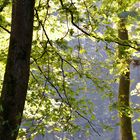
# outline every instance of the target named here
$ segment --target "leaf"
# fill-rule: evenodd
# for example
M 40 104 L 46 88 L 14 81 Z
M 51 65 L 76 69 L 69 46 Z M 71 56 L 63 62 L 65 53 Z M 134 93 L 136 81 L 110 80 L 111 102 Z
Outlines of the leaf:
M 74 34 L 74 30 L 72 29 L 70 29 L 69 32 L 71 36 Z
M 80 54 L 82 54 L 86 53 L 86 50 L 83 48 L 80 48 L 80 52 L 79 50 Z

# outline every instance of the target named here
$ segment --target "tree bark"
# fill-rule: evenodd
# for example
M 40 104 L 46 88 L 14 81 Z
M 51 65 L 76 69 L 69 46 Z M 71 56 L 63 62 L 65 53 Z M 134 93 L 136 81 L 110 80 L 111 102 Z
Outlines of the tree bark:
M 128 72 L 121 74 L 119 84 L 119 89 L 118 104 L 120 108 L 119 113 L 120 120 L 121 134 L 121 140 L 133 140 L 132 130 L 131 117 L 129 117 L 127 108 L 128 109 L 130 108 L 129 101 L 130 84 L 130 79 L 129 64 L 128 65 Z M 125 22 L 124 19 L 120 19 L 120 21 L 119 26 L 120 26 L 118 30 L 118 37 L 122 40 L 128 40 L 128 32 L 125 26 Z M 124 55 L 126 52 L 125 48 L 121 48 L 124 46 L 119 46 L 119 58 L 121 59 L 125 59 L 121 57 L 125 57 Z M 130 63 L 128 61 L 126 58 L 126 63 Z
M 30 56 L 32 40 L 33 24 L 34 10 L 34 6 L 35 0 L 13 0 L 12 3 L 12 19 L 11 32 L 9 48 L 7 61 L 2 90 L 0 101 L 1 105 L 0 116 L 0 140 L 16 140 L 18 133 L 19 128 L 21 121 L 25 102 L 28 84 L 29 74 L 30 60 Z

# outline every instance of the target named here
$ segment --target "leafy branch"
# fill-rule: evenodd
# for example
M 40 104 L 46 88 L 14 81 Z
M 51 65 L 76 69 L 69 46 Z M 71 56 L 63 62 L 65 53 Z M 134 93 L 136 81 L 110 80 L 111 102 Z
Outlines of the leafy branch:
M 54 49 L 55 52 L 59 57 L 61 61 L 61 69 L 63 80 L 63 85 L 62 83 L 63 89 L 63 91 L 66 98 L 66 100 L 64 99 L 62 95 L 59 91 L 59 90 L 53 83 L 50 79 L 50 78 L 45 75 L 40 67 L 37 63 L 37 60 L 33 58 L 39 70 L 44 77 L 52 87 L 53 87 L 60 98 L 62 102 L 69 106 L 72 110 L 74 112 L 80 116 L 82 118 L 87 121 L 90 126 L 94 132 L 98 134 L 100 136 L 99 132 L 95 129 L 93 123 L 87 118 L 78 111 L 74 109 L 72 105 L 69 100 L 69 96 L 68 98 L 65 87 L 65 77 L 63 65 L 65 61 L 68 64 L 81 76 L 81 75 L 75 67 L 69 62 L 62 57 L 61 54 L 60 54 Z M 51 42 L 48 36 L 44 26 L 42 22 L 39 17 L 39 15 L 37 9 L 35 9 L 35 11 L 36 17 L 38 21 L 41 26 L 46 37 L 47 41 L 52 48 L 54 48 L 52 41 Z
M 72 1 L 71 3 L 69 7 L 68 7 L 63 4 L 63 0 L 60 0 L 60 1 L 62 8 L 63 9 L 67 11 L 69 11 L 71 18 L 71 22 L 73 26 L 74 26 L 81 31 L 81 32 L 90 37 L 92 37 L 99 41 L 104 41 L 109 43 L 113 42 L 121 46 L 125 47 L 125 46 L 129 47 L 138 51 L 140 51 L 140 48 L 136 41 L 132 41 L 128 40 L 129 41 L 122 40 L 116 37 L 115 39 L 109 38 L 110 37 L 105 37 L 103 38 L 99 36 L 95 33 L 89 33 L 82 28 L 74 22 L 74 14 L 72 10 L 71 9 L 72 5 L 74 8 L 74 4 Z M 136 46 L 138 47 L 135 47 Z

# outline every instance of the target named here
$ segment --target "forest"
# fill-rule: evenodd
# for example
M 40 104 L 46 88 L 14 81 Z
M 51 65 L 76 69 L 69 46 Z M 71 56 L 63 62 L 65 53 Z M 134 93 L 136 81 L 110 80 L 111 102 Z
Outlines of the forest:
M 0 0 L 0 91 L 0 140 L 104 140 L 140 140 L 140 51 L 140 0 L 45 0 Z

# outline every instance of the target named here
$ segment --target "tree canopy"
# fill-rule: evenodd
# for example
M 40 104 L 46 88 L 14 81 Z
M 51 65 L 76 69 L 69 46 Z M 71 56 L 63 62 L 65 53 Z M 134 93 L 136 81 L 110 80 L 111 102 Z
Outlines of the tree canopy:
M 25 139 L 29 138 L 33 139 L 38 134 L 46 135 L 46 129 L 49 133 L 54 132 L 58 133 L 65 132 L 73 135 L 82 130 L 87 137 L 93 133 L 97 135 L 102 135 L 104 129 L 111 131 L 113 126 L 103 123 L 98 123 L 98 118 L 96 115 L 97 106 L 96 105 L 96 99 L 99 95 L 102 101 L 109 100 L 107 109 L 110 113 L 118 111 L 118 112 L 122 113 L 117 102 L 116 94 L 118 91 L 118 87 L 120 76 L 126 77 L 125 74 L 130 71 L 128 66 L 132 63 L 137 63 L 133 59 L 132 55 L 134 54 L 138 57 L 138 53 L 140 49 L 140 41 L 139 36 L 140 32 L 140 4 L 139 0 L 130 0 L 126 1 L 120 0 L 68 0 L 70 1 L 62 0 L 36 0 L 34 10 L 34 19 L 32 41 L 32 46 L 30 60 L 30 74 L 27 93 L 22 120 L 17 139 L 25 138 Z M 0 87 L 2 90 L 6 63 L 7 65 L 8 46 L 10 38 L 12 34 L 11 27 L 12 13 L 12 1 L 8 0 L 1 0 L 0 3 L 0 60 Z M 134 116 L 137 109 L 134 110 L 131 106 L 126 106 L 125 115 L 131 118 Z M 124 30 L 124 25 L 128 33 L 128 39 L 119 37 L 117 32 Z M 23 21 L 26 29 L 27 23 L 26 12 Z M 85 124 L 84 126 L 78 123 L 81 118 Z M 23 34 L 23 43 L 25 42 L 27 34 Z M 116 114 L 112 116 L 115 120 L 119 119 Z M 116 120 L 115 125 L 119 124 Z M 20 33 L 20 29 L 16 29 Z M 3 110 L 2 105 L 0 110 Z M 21 76 L 22 80 L 25 78 Z M 123 21 L 123 27 L 121 21 Z M 135 139 L 135 133 L 133 133 Z

